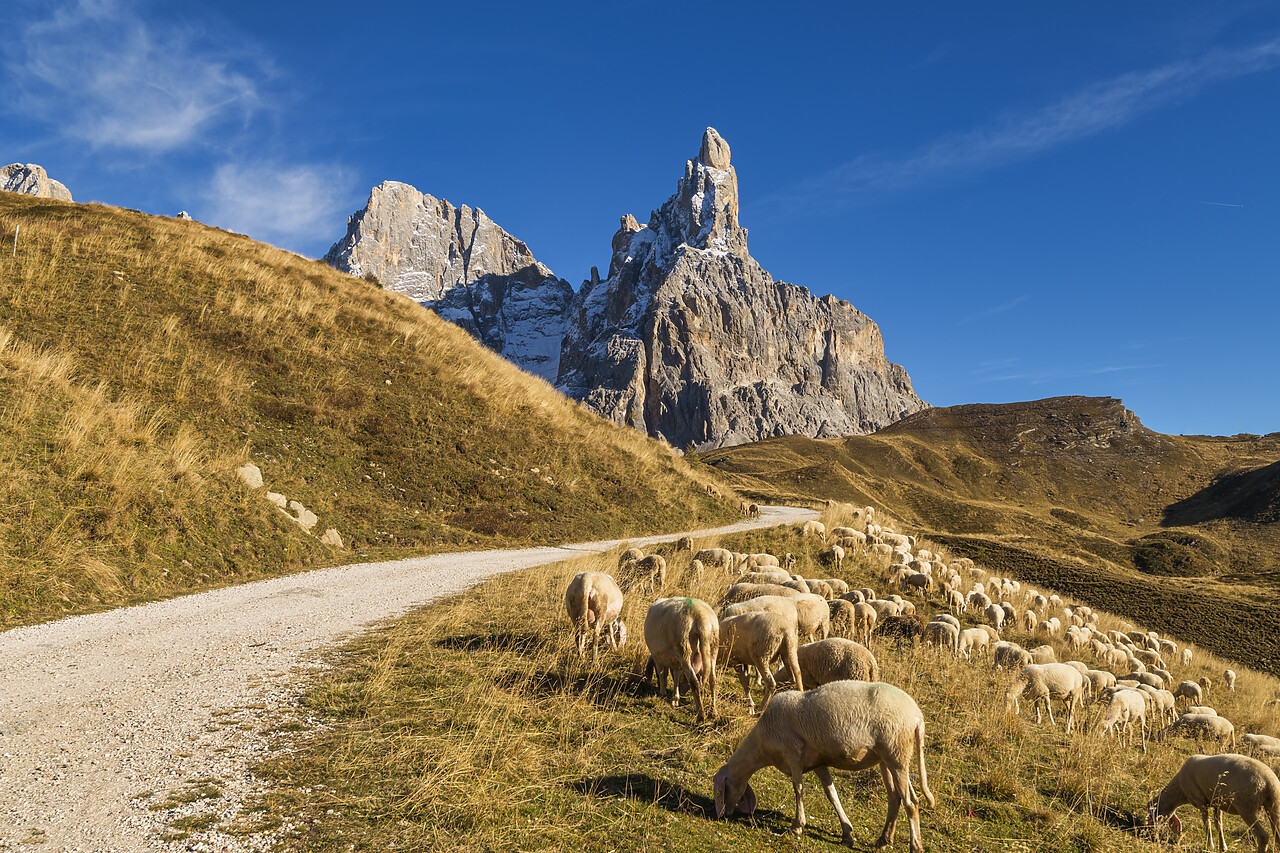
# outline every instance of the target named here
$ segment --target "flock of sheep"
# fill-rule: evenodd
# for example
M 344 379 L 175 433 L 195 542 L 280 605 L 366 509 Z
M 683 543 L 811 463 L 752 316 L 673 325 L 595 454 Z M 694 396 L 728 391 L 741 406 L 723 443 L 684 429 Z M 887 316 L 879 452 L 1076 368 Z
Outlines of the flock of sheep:
M 691 577 L 724 576 L 729 589 L 714 605 L 694 597 L 660 597 L 647 608 L 643 638 L 649 654 L 646 678 L 656 678 L 658 694 L 678 705 L 682 690 L 692 694 L 699 722 L 716 715 L 716 669 L 732 668 L 738 676 L 749 714 L 756 714 L 753 684 L 762 686 L 760 719 L 713 779 L 717 817 L 755 810 L 756 798 L 748 780 L 759 769 L 773 765 L 791 778 L 797 801 L 792 831 L 800 835 L 806 824 L 801 779 L 813 770 L 840 821 L 844 843 L 852 846 L 852 830 L 828 770 L 879 767 L 888 796 L 888 814 L 877 848 L 892 843 L 899 809 L 906 805 L 912 853 L 922 852 L 918 797 L 909 772 L 915 757 L 925 801 L 934 805 L 924 760 L 925 718 L 914 699 L 899 688 L 879 681 L 879 666 L 868 646 L 873 634 L 903 643 L 920 643 L 966 662 L 981 657 L 1018 673 L 1005 695 L 1006 710 L 1017 714 L 1024 696 L 1055 725 L 1052 702 L 1061 702 L 1069 733 L 1084 702 L 1100 703 L 1103 709 L 1096 735 L 1146 743 L 1149 725 L 1160 739 L 1178 735 L 1224 747 L 1237 745 L 1234 725 L 1210 706 L 1211 679 L 1178 679 L 1171 670 L 1190 665 L 1195 652 L 1153 632 L 1099 628 L 1095 611 L 1043 594 L 1010 578 L 995 578 L 966 558 L 948 561 L 877 521 L 875 509 L 853 509 L 848 524 L 829 529 L 817 520 L 803 523 L 800 534 L 821 546 L 823 559 L 838 573 L 849 554 L 864 554 L 882 569 L 880 580 L 895 592 L 853 589 L 840 577 L 804 578 L 795 573 L 794 555 L 740 554 L 718 547 L 695 551 L 687 536 L 677 543 L 677 552 L 689 550 Z M 1199 809 L 1213 850 L 1209 810 L 1214 810 L 1223 849 L 1222 812 L 1241 815 L 1263 853 L 1270 833 L 1280 837 L 1280 782 L 1267 763 L 1243 754 L 1193 755 L 1148 806 L 1148 826 L 1162 836 L 1182 832 L 1174 810 L 1187 804 Z M 620 556 L 617 578 L 603 571 L 580 572 L 571 581 L 564 597 L 580 656 L 624 645 L 628 631 L 621 618 L 625 590 L 661 591 L 666 583 L 666 559 L 631 548 Z M 1280 757 L 1280 739 L 1245 733 L 1238 740 L 1263 757 Z M 1055 640 L 1076 656 L 1093 659 L 1058 662 Z M 1031 637 L 1030 649 L 1002 637 L 1002 631 Z M 1237 675 L 1229 668 L 1222 673 L 1222 688 L 1234 691 Z M 916 606 L 938 610 L 925 623 Z M 979 624 L 963 628 L 960 617 Z

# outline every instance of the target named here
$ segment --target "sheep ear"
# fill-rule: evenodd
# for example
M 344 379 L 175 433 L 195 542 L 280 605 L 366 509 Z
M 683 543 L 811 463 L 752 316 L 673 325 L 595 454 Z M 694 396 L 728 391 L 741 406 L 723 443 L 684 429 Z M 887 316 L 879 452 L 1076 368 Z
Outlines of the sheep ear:
M 1175 835 L 1176 836 L 1180 836 L 1183 830 L 1181 821 L 1176 814 L 1171 814 L 1169 820 L 1170 826 Z
M 756 796 L 749 783 L 746 786 L 743 796 L 739 802 L 738 809 L 747 815 L 752 815 L 756 809 L 757 803 Z
M 724 790 L 725 786 L 725 775 L 723 770 L 716 772 L 713 782 L 716 819 L 723 819 L 725 812 Z

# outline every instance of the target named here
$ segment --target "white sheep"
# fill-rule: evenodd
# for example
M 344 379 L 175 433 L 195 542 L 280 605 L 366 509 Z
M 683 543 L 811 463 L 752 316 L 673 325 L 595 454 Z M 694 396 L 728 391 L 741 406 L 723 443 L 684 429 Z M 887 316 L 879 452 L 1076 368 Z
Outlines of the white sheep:
M 878 611 L 867 602 L 854 602 L 854 638 L 864 644 L 868 644 L 878 618 Z
M 1271 837 L 1280 838 L 1280 783 L 1274 771 L 1261 761 L 1238 754 L 1194 755 L 1188 757 L 1169 783 L 1148 803 L 1148 826 L 1153 829 L 1166 817 L 1175 836 L 1181 835 L 1182 827 L 1174 811 L 1185 804 L 1200 810 L 1209 850 L 1217 850 L 1209 818 L 1209 809 L 1213 809 L 1218 836 L 1224 851 L 1228 848 L 1223 828 L 1223 813 L 1241 816 L 1257 843 L 1256 853 L 1266 853 L 1269 841 L 1266 825 L 1270 825 Z
M 998 630 L 1002 628 L 1007 615 L 1004 609 L 998 604 L 993 603 L 987 605 L 984 609 L 983 614 L 994 626 Z
M 1188 667 L 1191 665 L 1193 658 L 1193 653 L 1191 648 L 1183 648 L 1181 659 L 1183 667 Z
M 1232 669 L 1226 669 L 1224 672 L 1224 683 L 1229 691 L 1234 691 L 1237 675 Z
M 775 583 L 758 584 L 748 583 L 739 583 L 731 586 L 724 596 L 717 603 L 717 608 L 721 609 L 728 605 L 744 601 L 761 596 L 772 596 L 795 597 L 805 594 L 789 586 Z
M 905 802 L 910 831 L 911 853 L 924 853 L 919 826 L 919 800 L 911 782 L 910 771 L 913 749 L 920 766 L 921 788 L 930 807 L 936 802 L 929 788 L 924 760 L 925 725 L 919 707 L 909 695 L 890 684 L 840 680 L 803 693 L 778 693 L 728 761 L 716 773 L 713 781 L 717 819 L 737 809 L 752 815 L 757 801 L 748 781 L 757 770 L 773 765 L 791 776 L 796 797 L 796 817 L 790 829 L 799 836 L 807 824 L 802 797 L 802 777 L 809 770 L 816 774 L 840 821 L 844 845 L 853 846 L 852 826 L 842 807 L 829 768 L 855 771 L 879 766 L 887 788 L 888 806 L 886 823 L 876 847 L 892 844 L 899 807 Z
M 619 557 L 618 568 L 622 569 L 627 563 L 637 561 L 641 559 L 645 556 L 643 552 L 640 548 L 634 547 L 623 551 Z
M 1089 683 L 1093 693 L 1097 696 L 1103 689 L 1115 686 L 1117 680 L 1115 675 L 1109 671 L 1092 669 L 1088 669 L 1084 674 Z
M 1225 718 L 1215 715 L 1193 714 L 1184 714 L 1161 732 L 1161 741 L 1172 735 L 1187 737 L 1198 741 L 1215 741 L 1225 747 L 1228 743 L 1234 748 L 1235 742 L 1234 725 Z
M 879 681 L 879 666 L 873 654 L 862 644 L 843 638 L 834 637 L 801 646 L 796 652 L 803 683 L 810 689 L 835 681 Z M 792 669 L 788 663 L 786 668 L 789 676 Z
M 1203 691 L 1200 685 L 1193 681 L 1182 681 L 1172 692 L 1176 699 L 1183 699 L 1189 704 L 1201 704 L 1203 701 Z
M 823 581 L 832 588 L 835 596 L 843 596 L 849 592 L 849 587 L 847 582 L 839 578 L 824 578 Z
M 959 655 L 959 629 L 950 623 L 939 621 L 931 621 L 924 626 L 921 637 L 923 643 L 937 646 L 940 651 L 945 650 L 954 655 Z
M 1247 733 L 1240 736 L 1239 740 L 1241 744 L 1259 753 L 1273 758 L 1280 756 L 1280 738 L 1254 733 Z
M 721 620 L 719 625 L 722 667 L 734 666 L 742 685 L 749 715 L 755 713 L 755 703 L 750 690 L 750 679 L 747 668 L 752 666 L 764 681 L 764 694 L 762 705 L 766 707 L 777 689 L 777 684 L 772 672 L 774 662 L 780 658 L 790 669 L 795 666 L 799 672 L 796 655 L 799 646 L 795 621 L 784 614 L 758 611 L 744 613 Z M 803 689 L 803 683 L 798 683 L 798 689 Z
M 1136 720 L 1140 729 L 1140 741 L 1142 752 L 1146 752 L 1145 744 L 1147 700 L 1140 692 L 1129 689 L 1122 689 L 1113 693 L 1104 716 L 1099 725 L 1099 734 L 1115 736 L 1114 728 L 1118 726 L 1124 731 L 1126 746 L 1131 746 L 1132 725 Z
M 825 542 L 827 534 L 825 525 L 815 520 L 811 520 L 803 523 L 800 528 L 802 536 L 807 537 L 814 536 Z
M 733 552 L 722 548 L 704 548 L 694 554 L 693 559 L 698 561 L 708 568 L 721 568 L 727 575 L 736 563 Z
M 1006 707 L 1020 714 L 1018 697 L 1030 688 L 1033 705 L 1037 712 L 1037 723 L 1041 722 L 1040 704 L 1045 706 L 1052 726 L 1057 724 L 1052 715 L 1051 699 L 1060 699 L 1068 710 L 1066 733 L 1071 733 L 1074 723 L 1074 713 L 1083 696 L 1083 675 L 1076 669 L 1061 663 L 1029 664 L 1024 666 L 1019 676 L 1006 692 Z
M 673 689 L 672 705 L 679 704 L 680 675 L 695 694 L 699 723 L 707 718 L 704 701 L 704 692 L 710 697 L 710 717 L 716 716 L 716 662 L 719 638 L 719 623 L 710 605 L 698 599 L 684 597 L 657 599 L 648 610 L 644 624 L 645 641 L 650 653 L 649 666 L 646 671 L 646 679 L 651 670 L 655 675 L 659 697 L 665 697 L 667 673 L 672 673 Z
M 1188 714 L 1200 714 L 1214 716 L 1220 716 L 1216 710 L 1209 706 L 1188 706 L 1184 712 Z
M 666 572 L 666 561 L 660 554 L 649 555 L 629 564 L 624 569 L 630 577 L 628 589 L 637 587 L 653 591 L 660 590 L 665 587 Z
M 762 571 L 748 572 L 740 576 L 737 581 L 738 583 L 761 584 L 776 584 L 781 585 L 791 580 L 791 576 L 779 569 L 774 571 Z
M 976 627 L 960 631 L 958 635 L 958 643 L 956 649 L 957 656 L 967 660 L 975 650 L 980 652 L 985 656 L 989 649 L 991 637 L 983 627 Z
M 619 617 L 624 601 L 623 594 L 614 579 L 606 573 L 591 571 L 576 573 L 566 590 L 565 601 L 568 616 L 574 628 L 579 657 L 585 657 L 585 645 L 591 638 L 593 651 L 593 662 L 597 661 L 600 638 L 604 634 L 611 648 L 618 649 L 626 643 L 626 626 Z
M 828 560 L 836 570 L 841 570 L 845 556 L 845 552 L 844 548 L 838 545 L 833 545 L 830 549 L 823 554 L 823 559 Z
M 993 669 L 1012 668 L 1021 668 L 1033 662 L 1031 654 L 1019 645 L 1013 642 L 1003 641 L 995 645 L 992 655 Z

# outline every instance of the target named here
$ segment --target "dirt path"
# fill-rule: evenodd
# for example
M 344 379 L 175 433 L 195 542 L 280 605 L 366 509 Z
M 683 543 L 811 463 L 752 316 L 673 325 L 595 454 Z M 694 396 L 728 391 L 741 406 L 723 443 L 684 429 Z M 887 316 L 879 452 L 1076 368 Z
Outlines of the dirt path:
M 270 747 L 251 719 L 257 709 L 277 707 L 295 696 L 298 679 L 288 677 L 300 666 L 314 665 L 315 652 L 369 626 L 498 574 L 616 547 L 618 540 L 552 547 L 452 554 L 330 568 L 0 633 L 0 849 L 76 851 L 212 850 L 205 842 L 166 841 L 166 822 L 196 807 L 175 802 L 170 792 L 200 793 L 201 780 L 209 780 L 229 816 L 254 782 L 248 770 Z M 801 521 L 817 515 L 807 510 L 765 506 L 759 519 L 695 534 L 704 536 Z M 269 839 L 252 837 L 218 844 L 217 850 L 264 850 Z M 629 540 L 640 545 L 672 541 L 682 533 Z

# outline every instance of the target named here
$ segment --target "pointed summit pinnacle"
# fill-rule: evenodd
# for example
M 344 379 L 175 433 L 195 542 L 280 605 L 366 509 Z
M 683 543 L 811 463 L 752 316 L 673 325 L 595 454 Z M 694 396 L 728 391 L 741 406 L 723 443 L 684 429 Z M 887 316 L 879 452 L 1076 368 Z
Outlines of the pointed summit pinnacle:
M 698 158 L 704 165 L 721 170 L 729 168 L 731 155 L 729 145 L 718 133 L 714 128 L 708 127 L 704 133 Z

